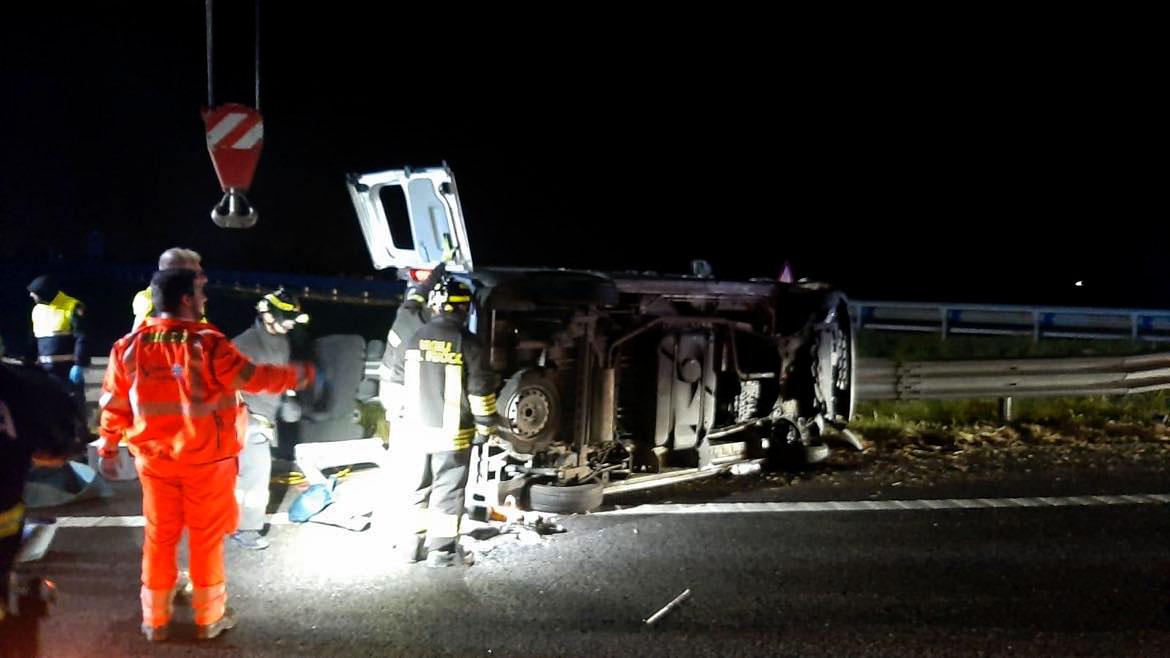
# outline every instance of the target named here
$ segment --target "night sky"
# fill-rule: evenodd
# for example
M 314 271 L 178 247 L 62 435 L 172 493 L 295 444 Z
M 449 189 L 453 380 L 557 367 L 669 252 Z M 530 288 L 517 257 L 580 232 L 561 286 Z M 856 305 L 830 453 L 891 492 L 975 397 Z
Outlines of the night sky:
M 207 212 L 221 196 L 205 146 L 199 110 L 207 101 L 204 2 L 43 3 L 41 8 L 6 9 L 0 25 L 0 121 L 6 135 L 0 153 L 0 260 L 30 262 L 53 251 L 80 258 L 89 231 L 100 230 L 110 261 L 147 264 L 174 243 L 198 249 L 209 267 L 353 276 L 373 273 L 344 184 L 344 173 L 448 162 L 457 176 L 476 263 L 685 271 L 691 258 L 707 258 L 723 277 L 776 276 L 787 259 L 802 276 L 831 280 L 857 298 L 1170 307 L 1162 265 L 1168 236 L 1164 192 L 1164 71 L 1142 40 L 1097 19 L 882 16 L 884 28 L 864 16 L 794 17 L 728 9 L 638 16 L 622 10 L 580 5 L 563 14 L 533 6 L 525 14 L 467 16 L 445 4 L 410 14 L 398 3 L 264 3 L 261 21 L 261 106 L 265 119 L 265 147 L 250 196 L 262 215 L 257 229 L 232 232 L 213 227 Z M 252 2 L 217 2 L 216 101 L 252 103 Z

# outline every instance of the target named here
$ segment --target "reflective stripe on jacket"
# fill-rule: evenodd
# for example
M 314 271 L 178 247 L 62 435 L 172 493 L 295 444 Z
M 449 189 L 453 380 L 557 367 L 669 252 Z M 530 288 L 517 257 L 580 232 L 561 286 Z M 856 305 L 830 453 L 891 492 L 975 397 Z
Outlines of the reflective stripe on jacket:
M 84 312 L 84 305 L 78 300 L 62 292 L 58 293 L 49 303 L 37 303 L 33 308 L 31 316 L 33 334 L 36 340 L 38 361 L 43 364 L 77 362 L 86 367 L 89 362 L 88 354 L 85 346 L 83 327 L 79 326 L 81 317 Z
M 6 510 L 0 510 L 0 539 L 12 536 L 18 534 L 21 530 L 25 509 L 23 504 L 19 503 L 18 504 Z M 1 578 L 7 574 L 0 574 Z
M 476 337 L 465 329 L 458 321 L 448 316 L 438 316 L 402 344 L 405 348 L 403 365 L 392 370 L 391 382 L 403 384 L 407 431 L 431 453 L 469 448 L 475 433 L 490 434 L 495 426 L 496 406 L 495 391 L 497 379 L 487 366 L 486 357 Z
M 109 451 L 125 438 L 134 454 L 146 457 L 164 456 L 176 461 L 194 464 L 207 463 L 234 456 L 240 452 L 248 416 L 237 391 L 277 393 L 310 383 L 315 373 L 297 366 L 256 365 L 243 356 L 219 330 L 209 324 L 165 318 L 149 318 L 143 328 L 115 342 L 102 386 L 100 432 Z

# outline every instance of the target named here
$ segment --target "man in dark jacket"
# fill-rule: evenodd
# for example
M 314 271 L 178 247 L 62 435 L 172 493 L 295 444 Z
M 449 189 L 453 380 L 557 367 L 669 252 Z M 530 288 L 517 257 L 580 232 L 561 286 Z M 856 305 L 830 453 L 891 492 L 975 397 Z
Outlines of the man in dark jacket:
M 28 629 L 27 625 L 4 621 L 8 615 L 10 572 L 21 542 L 24 519 L 23 490 L 33 456 L 57 458 L 64 458 L 81 445 L 85 430 L 73 412 L 74 404 L 66 389 L 56 380 L 34 369 L 0 364 L 0 656 L 5 643 L 17 640 L 15 635 Z
M 485 444 L 496 428 L 496 375 L 489 370 L 485 353 L 478 340 L 465 326 L 471 302 L 471 290 L 460 281 L 448 281 L 436 304 L 436 316 L 404 342 L 404 359 L 391 372 L 391 383 L 401 387 L 404 413 L 400 429 L 392 438 L 394 471 L 402 492 L 396 551 L 401 558 L 412 561 L 425 558 L 429 567 L 456 566 L 464 559 L 457 546 L 472 444 Z
M 35 339 L 38 366 L 68 386 L 78 404 L 84 404 L 84 368 L 89 366 L 90 356 L 87 346 L 85 326 L 85 307 L 80 301 L 64 293 L 51 275 L 42 275 L 34 279 L 28 286 L 29 295 L 35 303 L 31 314 L 33 335 Z
M 442 262 L 418 284 L 409 286 L 388 333 L 386 347 L 379 370 L 379 399 L 386 413 L 386 419 L 393 424 L 401 414 L 402 401 L 398 389 L 392 381 L 391 375 L 394 368 L 401 368 L 405 351 L 405 341 L 409 339 L 431 319 L 432 314 L 428 304 L 428 298 L 446 272 L 446 263 Z

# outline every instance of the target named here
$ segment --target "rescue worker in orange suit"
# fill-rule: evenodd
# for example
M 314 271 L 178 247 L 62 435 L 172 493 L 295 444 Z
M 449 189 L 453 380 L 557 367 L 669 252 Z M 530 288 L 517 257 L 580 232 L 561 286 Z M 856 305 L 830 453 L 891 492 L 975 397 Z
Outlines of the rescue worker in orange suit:
M 464 283 L 451 279 L 436 293 L 434 317 L 405 342 L 403 363 L 392 370 L 391 381 L 403 407 L 402 437 L 393 444 L 396 479 L 403 487 L 395 553 L 402 560 L 415 561 L 425 558 L 428 567 L 443 567 L 469 563 L 471 558 L 463 555 L 458 542 L 460 523 L 464 510 L 464 491 L 468 478 L 471 446 L 485 444 L 495 432 L 497 378 L 489 368 L 480 340 L 465 327 L 471 301 L 471 291 Z
M 207 279 L 202 267 L 200 254 L 193 250 L 180 247 L 171 247 L 162 252 L 158 260 L 158 270 L 175 269 L 187 269 L 195 272 L 199 281 L 205 283 Z M 133 321 L 131 331 L 136 331 L 143 326 L 147 318 L 157 315 L 150 286 L 148 286 L 136 294 L 132 301 Z M 180 582 L 179 594 L 183 596 L 190 596 L 190 586 L 188 569 L 182 569 L 179 576 Z M 200 321 L 207 322 L 206 316 L 202 316 Z
M 247 408 L 248 422 L 243 448 L 239 458 L 239 473 L 236 488 L 236 498 L 240 508 L 239 528 L 231 537 L 234 545 L 250 550 L 264 550 L 270 542 L 262 533 L 265 525 L 272 465 L 271 449 L 276 443 L 276 423 L 278 415 L 288 423 L 300 418 L 300 408 L 296 398 L 270 393 L 244 393 L 242 397 Z M 289 363 L 291 353 L 290 332 L 309 321 L 308 315 L 301 312 L 299 300 L 280 289 L 264 296 L 256 305 L 257 318 L 252 326 L 233 339 L 236 348 L 254 363 L 283 365 Z
M 10 573 L 21 544 L 25 512 L 22 500 L 25 483 L 33 457 L 64 458 L 81 445 L 85 430 L 74 413 L 74 401 L 58 381 L 32 368 L 16 367 L 0 363 L 0 656 L 37 655 L 37 625 L 32 606 L 26 607 L 21 600 L 10 610 L 10 591 L 15 581 Z
M 29 295 L 35 302 L 31 315 L 33 336 L 35 340 L 38 366 L 69 387 L 78 408 L 79 416 L 84 406 L 84 369 L 90 365 L 90 355 L 87 347 L 84 305 L 78 300 L 61 291 L 55 280 L 50 275 L 42 275 L 34 279 L 28 286 Z
M 226 606 L 227 596 L 224 563 L 224 539 L 237 528 L 238 512 L 234 491 L 246 409 L 238 400 L 238 391 L 277 393 L 310 385 L 316 376 L 311 364 L 257 365 L 246 359 L 218 329 L 200 321 L 206 300 L 202 282 L 192 270 L 170 269 L 157 272 L 152 279 L 152 296 L 161 313 L 114 344 L 102 387 L 100 432 L 104 442 L 100 450 L 103 473 L 116 457 L 120 441 L 125 440 L 133 453 L 143 493 L 143 510 L 146 522 L 143 550 L 141 599 L 144 635 L 153 642 L 167 638 L 177 580 L 176 549 L 184 528 L 188 531 L 190 576 L 197 639 L 210 639 L 235 625 L 234 615 Z
M 160 255 L 158 263 L 158 270 L 175 269 L 188 269 L 194 271 L 202 281 L 206 283 L 206 276 L 202 268 L 200 254 L 192 250 L 179 247 L 173 247 L 166 250 Z M 152 296 L 151 287 L 149 286 L 136 294 L 132 301 L 132 309 L 134 316 L 131 331 L 135 331 L 142 326 L 147 318 L 153 316 L 156 310 Z M 206 318 L 202 317 L 203 322 Z

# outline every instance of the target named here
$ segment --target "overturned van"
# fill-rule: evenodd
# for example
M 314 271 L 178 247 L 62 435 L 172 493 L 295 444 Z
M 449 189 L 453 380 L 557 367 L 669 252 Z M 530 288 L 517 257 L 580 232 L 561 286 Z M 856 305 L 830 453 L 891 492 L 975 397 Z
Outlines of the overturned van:
M 474 268 L 453 173 L 446 166 L 349 175 L 348 186 L 375 268 L 395 267 L 404 278 L 412 268 L 431 269 L 448 248 L 458 253 L 448 270 L 471 284 L 476 295 L 472 326 L 488 350 L 491 366 L 504 382 L 497 398 L 504 439 L 483 454 L 469 490 L 478 502 L 493 506 L 510 494 L 534 509 L 556 512 L 588 511 L 600 505 L 603 492 L 654 486 L 707 475 L 744 460 L 820 460 L 828 453 L 821 437 L 848 422 L 854 405 L 854 342 L 845 295 L 824 284 L 716 280 L 698 266 L 693 274 L 671 276 L 556 269 Z

